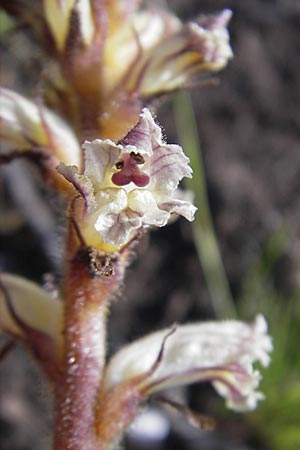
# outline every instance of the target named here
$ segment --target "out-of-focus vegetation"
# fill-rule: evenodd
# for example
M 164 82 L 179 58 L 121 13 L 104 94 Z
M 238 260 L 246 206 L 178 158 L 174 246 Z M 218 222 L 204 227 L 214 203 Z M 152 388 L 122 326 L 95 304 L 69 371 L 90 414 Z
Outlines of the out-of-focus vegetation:
M 245 418 L 251 429 L 249 433 L 255 435 L 269 450 L 295 450 L 300 449 L 300 359 L 299 351 L 300 337 L 300 289 L 296 288 L 290 295 L 284 296 L 276 286 L 276 271 L 280 270 L 280 262 L 288 245 L 292 245 L 290 233 L 282 227 L 273 233 L 246 274 L 242 283 L 241 294 L 234 304 L 229 287 L 212 221 L 206 188 L 205 174 L 195 119 L 191 99 L 187 93 L 181 93 L 174 100 L 174 111 L 179 139 L 191 161 L 192 168 L 196 174 L 186 185 L 195 193 L 195 203 L 199 208 L 194 225 L 194 237 L 199 257 L 216 315 L 220 318 L 235 317 L 250 320 L 258 313 L 262 313 L 267 319 L 274 346 L 271 365 L 263 373 L 261 388 L 266 397 L 254 413 L 247 414 Z
M 15 21 L 9 16 L 1 9 L 0 10 L 0 36 L 4 35 L 8 32 L 12 30 L 15 26 Z
M 193 178 L 185 180 L 186 187 L 192 191 L 195 197 L 194 202 L 198 209 L 193 225 L 195 243 L 201 266 L 204 272 L 208 288 L 215 313 L 217 317 L 229 317 L 234 318 L 236 315 L 235 308 L 224 269 L 218 243 L 213 224 L 208 198 L 206 186 L 205 169 L 203 163 L 199 138 L 191 100 L 187 93 L 181 92 L 174 99 L 174 114 L 177 131 L 180 143 L 185 150 L 190 159 L 194 174 Z
M 295 450 L 300 449 L 300 359 L 299 353 L 300 333 L 300 291 L 297 287 L 291 295 L 284 297 L 276 287 L 276 279 L 274 275 L 276 267 L 283 255 L 285 248 L 289 243 L 289 234 L 285 231 L 279 230 L 270 237 L 257 261 L 248 272 L 243 284 L 243 293 L 239 301 L 239 309 L 242 316 L 247 315 L 259 310 L 267 317 L 271 334 L 273 338 L 274 349 L 272 355 L 272 362 L 269 368 L 264 371 L 261 388 L 266 396 L 266 400 L 262 402 L 255 414 L 248 414 L 249 422 L 272 450 Z

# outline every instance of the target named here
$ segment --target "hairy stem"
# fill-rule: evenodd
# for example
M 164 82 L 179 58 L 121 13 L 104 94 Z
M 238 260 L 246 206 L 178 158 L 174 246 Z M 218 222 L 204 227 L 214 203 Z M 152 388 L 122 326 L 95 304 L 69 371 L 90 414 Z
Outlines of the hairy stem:
M 98 254 L 97 250 L 87 247 L 83 247 L 78 241 L 76 230 L 71 223 L 70 228 L 68 249 L 67 253 L 64 285 L 65 311 L 64 340 L 64 354 L 61 369 L 55 390 L 55 417 L 54 450 L 98 450 L 102 447 L 96 435 L 95 416 L 98 392 L 101 387 L 102 377 L 105 362 L 106 342 L 106 313 L 110 299 L 116 294 L 122 281 L 127 261 L 127 254 L 122 254 L 114 257 L 110 271 L 104 272 L 96 263 Z
M 73 307 L 67 305 L 65 333 L 65 350 L 62 370 L 56 388 L 56 412 L 54 450 L 93 450 L 97 449 L 94 422 L 96 402 L 96 395 L 101 381 L 105 355 L 105 307 L 102 305 L 91 308 L 84 308 L 88 296 L 83 288 L 82 295 L 75 299 Z

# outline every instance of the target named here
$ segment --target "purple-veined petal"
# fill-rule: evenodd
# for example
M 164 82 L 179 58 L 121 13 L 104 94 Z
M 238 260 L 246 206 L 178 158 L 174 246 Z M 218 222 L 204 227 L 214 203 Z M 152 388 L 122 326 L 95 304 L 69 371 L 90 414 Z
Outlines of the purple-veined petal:
M 133 236 L 136 230 L 142 227 L 155 226 L 160 227 L 166 225 L 170 216 L 168 212 L 158 208 L 154 197 L 149 191 L 136 189 L 128 193 L 122 189 L 109 190 L 101 191 L 97 194 L 97 202 L 98 208 L 96 213 L 97 217 L 95 224 L 95 228 L 100 234 L 104 241 L 118 248 L 126 244 Z
M 94 191 L 92 181 L 88 177 L 84 175 L 79 175 L 77 166 L 67 166 L 63 163 L 60 163 L 57 170 L 65 179 L 71 183 L 74 187 L 81 195 L 84 198 L 87 209 L 87 211 L 92 211 L 96 205 L 94 195 Z
M 133 239 L 138 229 L 152 226 L 161 227 L 167 224 L 170 219 L 181 215 L 192 221 L 196 209 L 188 200 L 174 197 L 178 194 L 177 187 L 182 178 L 186 176 L 191 177 L 192 171 L 189 165 L 189 159 L 185 156 L 181 147 L 174 144 L 170 145 L 164 142 L 160 126 L 155 122 L 149 110 L 145 108 L 140 115 L 140 119 L 136 125 L 119 143 L 115 143 L 108 139 L 104 140 L 98 139 L 91 142 L 87 141 L 83 144 L 84 152 L 84 166 L 82 174 L 75 166 L 67 167 L 61 163 L 57 170 L 74 186 L 85 200 L 87 207 L 80 228 L 85 244 L 101 248 L 107 244 L 115 251 Z
M 148 133 L 151 140 L 152 151 L 148 156 L 151 156 L 145 165 L 145 169 L 150 177 L 151 180 L 149 190 L 154 191 L 173 192 L 177 187 L 179 182 L 184 177 L 192 177 L 192 170 L 189 164 L 189 158 L 185 156 L 184 152 L 180 146 L 175 144 L 168 144 L 164 142 L 161 128 L 154 120 L 150 112 L 147 108 L 144 108 L 140 116 L 141 118 L 138 124 L 143 129 L 145 134 Z M 143 143 L 141 139 L 141 147 Z M 147 146 L 149 141 L 147 139 Z
M 229 42 L 229 35 L 226 28 L 231 16 L 231 10 L 225 10 L 214 16 L 201 16 L 198 21 L 188 23 L 179 31 L 155 46 L 149 55 L 147 63 L 143 62 L 143 66 L 139 69 L 144 73 L 141 76 L 141 92 L 145 97 L 160 94 L 169 91 L 177 89 L 185 84 L 192 75 L 198 72 L 213 72 L 222 69 L 227 63 L 232 56 L 232 52 Z
M 118 352 L 109 363 L 106 374 L 106 387 L 108 388 L 138 376 L 149 373 L 143 380 L 139 388 L 142 395 L 147 395 L 154 391 L 178 385 L 187 384 L 199 381 L 212 381 L 219 393 L 225 397 L 228 407 L 240 411 L 255 408 L 257 401 L 262 399 L 262 394 L 256 391 L 260 378 L 260 374 L 253 370 L 253 362 L 258 361 L 266 367 L 270 361 L 269 353 L 272 349 L 271 339 L 267 334 L 266 322 L 262 316 L 258 316 L 252 325 L 237 321 L 211 322 L 181 326 L 165 340 L 163 355 L 154 372 L 150 370 L 153 366 L 161 350 L 164 339 L 169 331 L 165 330 L 151 334 L 127 346 Z
M 121 144 L 125 146 L 126 152 L 130 153 L 131 151 L 139 153 L 143 156 L 151 157 L 153 155 L 152 144 L 153 125 L 159 128 L 155 123 L 148 109 L 144 109 L 140 115 L 140 119 L 137 124 L 125 137 L 122 141 Z
M 153 156 L 150 162 L 150 166 L 148 170 L 151 182 L 149 189 L 159 192 L 165 192 L 172 193 L 178 186 L 183 177 L 191 178 L 192 174 L 192 170 L 189 164 L 189 159 L 185 156 L 181 147 L 175 144 L 165 144 L 161 142 L 153 149 Z
M 198 20 L 189 24 L 191 36 L 194 36 L 194 41 L 191 37 L 191 48 L 202 53 L 204 69 L 207 64 L 207 70 L 216 71 L 222 69 L 233 56 L 232 50 L 229 44 L 229 34 L 227 28 L 229 22 L 232 16 L 231 10 L 225 9 L 218 14 L 209 16 L 200 16 Z
M 192 221 L 194 220 L 194 216 L 197 210 L 197 206 L 196 208 L 190 201 L 181 200 L 181 199 L 172 198 L 169 200 L 165 201 L 161 203 L 159 203 L 159 208 L 169 212 L 170 214 L 179 215 L 185 217 L 188 221 Z

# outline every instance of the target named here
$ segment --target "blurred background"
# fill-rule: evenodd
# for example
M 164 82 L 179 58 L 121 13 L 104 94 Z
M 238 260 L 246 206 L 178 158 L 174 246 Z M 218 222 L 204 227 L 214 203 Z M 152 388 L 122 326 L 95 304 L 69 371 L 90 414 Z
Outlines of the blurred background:
M 236 317 L 251 321 L 259 311 L 266 316 L 274 342 L 271 367 L 263 371 L 262 389 L 267 399 L 252 413 L 238 414 L 227 411 L 223 401 L 207 383 L 165 393 L 171 398 L 186 404 L 193 410 L 214 417 L 216 421 L 215 431 L 206 431 L 190 426 L 185 418 L 167 409 L 153 398 L 147 411 L 128 432 L 123 448 L 131 450 L 300 450 L 300 233 L 300 78 L 300 2 L 296 0 L 248 0 L 238 1 L 208 0 L 172 0 L 164 3 L 185 20 L 227 7 L 233 10 L 230 31 L 234 57 L 227 68 L 211 83 L 161 101 L 158 105 L 158 119 L 164 128 L 168 141 L 181 143 L 192 162 L 195 175 L 186 187 L 193 190 L 199 211 L 193 225 L 181 219 L 166 228 L 153 232 L 140 245 L 138 257 L 129 270 L 122 298 L 112 306 L 109 324 L 109 349 L 111 353 L 133 339 L 176 322 L 182 323 L 220 318 Z M 33 167 L 23 161 L 16 161 L 1 168 L 0 187 L 1 191 L 0 216 L 1 270 L 19 274 L 42 284 L 47 273 L 60 274 L 64 226 L 62 201 L 46 188 Z M 21 345 L 17 345 L 0 363 L 0 450 L 51 450 L 51 397 L 35 363 Z M 0 24 L 1 84 L 28 95 L 32 94 L 44 64 L 43 56 L 27 30 L 15 27 L 13 22 L 1 13 Z M 1 337 L 1 345 L 5 344 L 7 338 Z

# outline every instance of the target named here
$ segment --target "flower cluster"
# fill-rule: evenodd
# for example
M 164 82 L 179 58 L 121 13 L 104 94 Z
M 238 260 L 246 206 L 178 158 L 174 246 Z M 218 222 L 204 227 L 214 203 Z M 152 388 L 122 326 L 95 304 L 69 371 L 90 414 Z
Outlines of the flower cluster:
M 152 8 L 139 9 L 139 2 L 110 1 L 105 3 L 93 0 L 73 1 L 44 0 L 44 2 L 33 2 L 31 13 L 27 13 L 29 6 L 22 2 L 14 8 L 15 0 L 4 5 L 8 12 L 15 11 L 22 24 L 27 23 L 30 16 L 30 24 L 38 36 L 40 42 L 51 59 L 50 69 L 43 74 L 43 99 L 39 99 L 40 104 L 47 104 L 67 121 L 66 135 L 70 126 L 81 144 L 83 138 L 94 139 L 99 137 L 120 140 L 136 122 L 143 106 L 157 96 L 176 90 L 188 85 L 194 77 L 210 74 L 218 71 L 225 67 L 232 55 L 227 28 L 231 15 L 231 10 L 225 10 L 212 16 L 202 16 L 191 22 L 184 24 L 170 12 Z M 31 113 L 37 106 L 28 104 L 28 113 L 22 107 L 25 100 L 18 96 L 11 95 L 7 103 L 8 92 L 3 91 L 4 99 L 0 100 L 0 121 L 4 113 L 4 138 L 10 142 L 11 134 L 5 131 L 6 126 L 13 128 L 17 135 L 26 135 L 26 123 L 36 123 L 40 121 L 35 112 L 31 119 Z M 60 144 L 59 148 L 55 148 L 63 162 L 71 163 L 62 153 L 71 151 L 66 145 Z M 33 142 L 40 141 L 39 132 L 35 129 Z M 10 144 L 17 142 L 15 136 Z M 46 108 L 39 108 L 40 114 Z M 9 115 L 9 125 L 5 118 Z M 77 165 L 78 159 L 72 162 Z
M 258 371 L 253 369 L 253 365 L 257 360 L 264 366 L 268 366 L 270 359 L 269 354 L 272 349 L 271 340 L 267 333 L 267 326 L 264 318 L 260 314 L 252 324 L 235 321 L 196 323 L 154 333 L 128 345 L 115 354 L 107 366 L 105 374 L 103 395 L 113 396 L 117 387 L 125 384 L 130 385 L 132 394 L 139 400 L 164 388 L 203 381 L 211 381 L 219 394 L 225 397 L 228 407 L 237 411 L 245 411 L 255 409 L 258 401 L 264 398 L 263 394 L 256 391 L 261 377 Z M 63 302 L 58 298 L 54 298 L 38 286 L 19 277 L 3 274 L 0 280 L 6 291 L 0 290 L 0 324 L 1 328 L 25 341 L 30 343 L 47 369 L 56 360 L 60 361 L 63 332 Z M 51 356 L 48 349 L 43 348 L 48 358 L 43 357 L 39 343 L 41 337 L 45 340 L 46 335 L 54 350 Z M 33 329 L 36 333 L 33 340 Z

